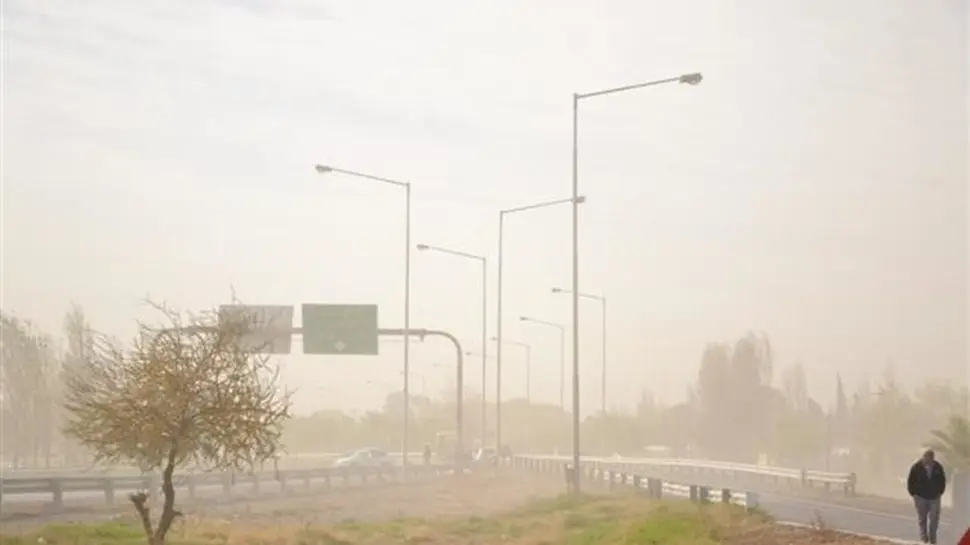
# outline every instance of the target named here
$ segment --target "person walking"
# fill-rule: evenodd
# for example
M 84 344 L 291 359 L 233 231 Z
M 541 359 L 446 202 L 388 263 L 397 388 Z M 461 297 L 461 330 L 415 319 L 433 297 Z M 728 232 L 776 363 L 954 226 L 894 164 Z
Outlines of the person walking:
M 941 500 L 946 488 L 946 477 L 943 466 L 935 459 L 935 454 L 933 450 L 927 449 L 918 461 L 911 466 L 907 481 L 907 490 L 913 499 L 917 514 L 920 536 L 922 543 L 936 544 L 941 508 Z

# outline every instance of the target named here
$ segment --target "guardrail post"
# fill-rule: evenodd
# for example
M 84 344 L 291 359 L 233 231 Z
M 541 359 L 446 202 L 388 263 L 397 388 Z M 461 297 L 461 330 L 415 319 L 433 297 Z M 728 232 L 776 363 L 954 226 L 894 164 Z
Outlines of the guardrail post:
M 105 501 L 108 506 L 114 506 L 115 497 L 114 482 L 111 478 L 107 478 L 103 480 Z
M 610 469 L 608 472 L 608 478 L 609 482 L 608 489 L 613 492 L 616 478 L 616 474 L 615 470 Z
M 230 472 L 224 472 L 221 474 L 222 478 L 223 493 L 227 497 L 231 496 L 232 492 L 233 480 L 233 474 Z
M 745 497 L 745 509 L 750 512 L 758 508 L 758 500 L 759 502 L 758 494 L 753 492 L 746 492 Z
M 807 473 L 805 469 L 801 469 L 799 474 L 802 487 L 806 487 L 808 486 Z
M 699 503 L 699 487 L 696 485 L 689 485 L 689 497 L 690 501 L 695 503 Z
M 721 489 L 721 502 L 727 504 L 731 503 L 732 497 L 732 493 L 730 489 Z
M 650 497 L 657 499 L 661 499 L 663 496 L 663 488 L 662 483 L 663 483 L 660 479 L 652 478 L 648 478 L 648 489 Z
M 699 503 L 704 504 L 709 503 L 710 499 L 710 488 L 706 486 L 698 486 L 697 489 L 698 499 Z
M 855 492 L 857 476 L 855 473 L 851 473 L 845 485 L 844 491 L 846 496 L 854 496 Z
M 150 474 L 143 479 L 143 485 L 146 489 L 151 503 L 153 505 L 160 505 L 159 495 L 160 491 L 156 475 Z
M 633 486 L 635 490 L 638 494 L 642 492 L 641 481 L 641 477 L 638 475 L 634 474 L 633 477 Z
M 280 491 L 282 492 L 286 490 L 286 485 L 285 472 L 280 471 L 279 466 L 278 468 L 278 463 L 274 461 L 274 477 L 276 481 L 280 483 Z
M 55 509 L 59 509 L 63 507 L 63 482 L 59 479 L 53 479 L 51 482 L 51 488 L 53 496 L 52 501 Z

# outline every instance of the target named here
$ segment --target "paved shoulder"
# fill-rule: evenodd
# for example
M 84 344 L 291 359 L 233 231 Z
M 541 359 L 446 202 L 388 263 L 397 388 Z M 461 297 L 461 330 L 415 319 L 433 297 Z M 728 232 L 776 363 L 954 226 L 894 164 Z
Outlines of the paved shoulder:
M 874 511 L 809 499 L 788 497 L 779 495 L 763 494 L 760 498 L 761 507 L 779 521 L 803 524 L 814 524 L 820 520 L 832 529 L 905 541 L 918 537 L 915 515 L 910 517 L 894 514 Z M 941 521 L 939 542 L 945 544 L 956 543 L 958 537 L 949 521 Z

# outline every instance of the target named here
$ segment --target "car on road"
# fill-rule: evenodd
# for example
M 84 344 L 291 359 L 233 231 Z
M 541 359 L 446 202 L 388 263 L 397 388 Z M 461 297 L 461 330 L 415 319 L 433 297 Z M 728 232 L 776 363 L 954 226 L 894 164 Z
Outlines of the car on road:
M 380 449 L 374 448 L 364 448 L 338 458 L 333 462 L 333 467 L 342 468 L 356 467 L 357 468 L 385 468 L 393 466 L 393 462 L 386 452 Z
M 498 457 L 497 450 L 493 447 L 482 447 L 475 451 L 473 458 L 474 464 L 495 464 Z

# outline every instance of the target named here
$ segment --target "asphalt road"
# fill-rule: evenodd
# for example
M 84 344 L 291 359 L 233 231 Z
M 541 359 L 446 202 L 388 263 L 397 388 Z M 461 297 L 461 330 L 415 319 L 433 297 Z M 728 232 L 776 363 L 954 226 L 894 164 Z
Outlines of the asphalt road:
M 852 507 L 832 504 L 817 500 L 795 498 L 775 495 L 762 494 L 759 501 L 761 507 L 778 521 L 802 524 L 811 524 L 820 519 L 831 529 L 914 542 L 918 540 L 918 530 L 915 513 L 910 517 L 866 510 Z M 941 521 L 938 537 L 938 543 L 945 545 L 955 544 L 962 534 L 958 535 L 958 530 L 948 521 Z
M 896 540 L 915 542 L 918 538 L 918 529 L 915 512 L 910 516 L 867 509 L 835 503 L 826 502 L 823 498 L 805 498 L 763 490 L 758 493 L 760 507 L 780 522 L 810 525 L 820 520 L 833 530 L 876 536 Z M 958 529 L 948 520 L 941 520 L 937 541 L 942 545 L 951 545 L 956 543 L 965 528 Z M 695 480 L 708 482 L 697 482 L 693 483 L 744 489 L 747 486 L 756 490 L 760 487 L 755 483 L 745 484 L 719 482 L 715 474 L 695 476 Z M 635 459 L 622 459 L 626 463 L 637 463 Z M 601 459 L 605 463 L 621 460 Z

